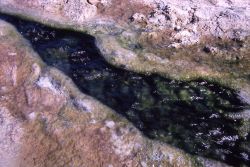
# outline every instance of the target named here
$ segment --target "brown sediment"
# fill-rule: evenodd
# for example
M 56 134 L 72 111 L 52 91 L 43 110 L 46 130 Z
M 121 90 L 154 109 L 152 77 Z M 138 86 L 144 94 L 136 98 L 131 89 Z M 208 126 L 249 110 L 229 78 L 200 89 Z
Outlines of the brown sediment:
M 111 164 L 116 165 L 122 164 L 120 157 L 113 153 L 110 140 L 110 132 L 107 130 L 100 131 L 104 123 L 102 122 L 86 126 L 86 123 L 91 119 L 88 113 L 81 113 L 67 101 L 67 97 L 64 93 L 54 92 L 47 88 L 42 87 L 37 84 L 38 80 L 32 80 L 32 76 L 37 69 L 33 67 L 41 68 L 29 54 L 26 46 L 22 47 L 15 37 L 8 36 L 9 39 L 4 41 L 1 38 L 0 51 L 0 89 L 1 87 L 0 109 L 5 108 L 7 113 L 10 112 L 13 118 L 19 120 L 23 129 L 22 134 L 15 134 L 15 136 L 22 135 L 18 141 L 11 141 L 19 143 L 19 151 L 10 153 L 18 155 L 18 162 L 15 162 L 20 166 L 63 166 L 67 165 L 74 166 L 90 166 L 107 165 Z M 18 123 L 13 123 L 10 128 L 17 128 Z M 9 118 L 2 117 L 4 122 Z M 1 163 L 5 160 L 1 157 Z M 8 138 L 3 141 L 7 142 Z
M 118 0 L 112 0 L 111 5 L 107 6 L 102 5 L 104 4 L 99 3 L 97 4 L 98 14 L 102 16 L 107 17 L 114 19 L 117 23 L 127 23 L 131 21 L 131 17 L 136 13 L 140 13 L 146 15 L 150 14 L 153 10 L 153 8 L 149 6 L 144 5 L 139 3 L 134 3 L 130 1 Z
M 0 25 L 0 94 L 0 130 L 1 134 L 0 151 L 0 166 L 18 166 L 22 167 L 31 166 L 35 166 L 39 167 L 46 166 L 107 166 L 111 165 L 116 166 L 139 166 L 147 164 L 150 166 L 155 165 L 169 165 L 184 166 L 192 164 L 193 160 L 181 151 L 164 144 L 149 140 L 142 136 L 135 127 L 106 107 L 90 97 L 84 95 L 77 90 L 69 79 L 58 71 L 44 65 L 28 44 L 11 26 L 1 20 Z M 153 156 L 161 156 L 159 160 Z M 169 156 L 174 158 L 169 162 Z
M 157 49 L 166 48 L 173 43 L 173 41 L 170 37 L 175 33 L 173 30 L 168 29 L 164 29 L 164 30 L 155 31 L 147 33 L 141 33 L 141 34 L 138 41 L 141 43 L 144 48 L 152 48 Z

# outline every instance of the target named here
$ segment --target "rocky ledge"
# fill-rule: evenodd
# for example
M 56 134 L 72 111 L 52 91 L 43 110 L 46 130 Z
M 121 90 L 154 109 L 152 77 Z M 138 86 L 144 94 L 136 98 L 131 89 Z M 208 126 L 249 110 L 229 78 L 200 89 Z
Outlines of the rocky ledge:
M 250 57 L 249 36 L 250 28 L 250 5 L 248 0 L 200 0 L 194 2 L 190 0 L 178 1 L 167 0 L 163 1 L 159 0 L 132 0 L 128 1 L 116 0 L 66 0 L 62 1 L 56 0 L 26 0 L 21 3 L 16 0 L 2 0 L 0 3 L 0 10 L 1 12 L 19 16 L 44 23 L 55 27 L 72 29 L 88 33 L 96 37 L 96 43 L 105 59 L 114 65 L 123 67 L 130 70 L 142 72 L 158 73 L 172 78 L 188 80 L 199 78 L 207 78 L 210 80 L 214 80 L 223 84 L 249 93 Z
M 81 93 L 75 86 L 70 79 L 56 69 L 47 66 L 41 61 L 39 57 L 31 48 L 29 43 L 21 37 L 12 26 L 0 20 L 0 126 L 0 151 L 0 166 L 109 166 L 151 166 L 155 165 L 172 166 L 195 166 L 202 162 L 211 161 L 195 158 L 177 149 L 162 143 L 149 140 L 142 136 L 140 132 L 124 119 L 107 107 L 90 97 Z
M 96 39 L 96 44 L 105 59 L 110 63 L 118 67 L 144 73 L 156 73 L 175 79 L 189 80 L 203 78 L 223 84 L 240 91 L 243 100 L 250 103 L 250 2 L 246 0 L 199 0 L 195 2 L 188 0 L 179 1 L 141 0 L 124 1 L 120 0 L 25 0 L 21 3 L 17 0 L 0 0 L 0 12 L 34 20 L 50 26 L 71 29 L 93 35 Z M 0 25 L 0 129 L 0 166 L 140 166 L 197 166 L 201 165 L 210 166 L 225 166 L 225 164 L 189 155 L 166 144 L 147 139 L 127 121 L 93 98 L 83 94 L 79 91 L 69 78 L 56 69 L 49 67 L 41 61 L 28 42 L 23 39 L 12 26 L 1 20 Z M 247 125 L 249 130 L 249 119 Z

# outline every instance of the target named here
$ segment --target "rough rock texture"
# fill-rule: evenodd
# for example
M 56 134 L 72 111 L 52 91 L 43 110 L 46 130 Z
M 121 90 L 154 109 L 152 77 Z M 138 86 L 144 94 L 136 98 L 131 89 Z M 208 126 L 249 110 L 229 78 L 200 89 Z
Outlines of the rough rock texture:
M 89 96 L 84 95 L 76 89 L 71 80 L 58 71 L 45 65 L 38 57 L 30 47 L 30 46 L 16 31 L 13 27 L 0 20 L 0 130 L 0 166 L 18 166 L 22 167 L 31 166 L 101 166 L 186 166 L 193 166 L 198 165 L 198 160 L 180 151 L 165 144 L 149 140 L 145 138 L 132 126 L 118 115 Z M 199 159 L 200 163 L 213 162 L 203 159 Z M 219 163 L 216 165 L 223 165 Z
M 145 72 L 156 72 L 169 77 L 177 79 L 195 79 L 201 77 L 209 78 L 216 81 L 241 90 L 248 89 L 250 72 L 249 61 L 249 48 L 250 20 L 250 2 L 247 0 L 201 0 L 196 1 L 186 0 L 180 1 L 164 0 L 131 0 L 127 1 L 117 0 L 35 0 L 27 0 L 20 3 L 16 0 L 0 0 L 0 11 L 6 13 L 17 15 L 61 28 L 63 27 L 87 32 L 93 35 L 97 38 L 97 44 L 106 60 L 112 64 L 118 66 L 122 66 L 130 70 Z
M 169 77 L 179 79 L 195 79 L 200 77 L 216 81 L 240 90 L 240 94 L 244 100 L 249 102 L 250 92 L 250 2 L 246 0 L 199 0 L 195 1 L 187 0 L 180 1 L 166 0 L 76 0 L 25 0 L 21 2 L 17 0 L 0 0 L 0 12 L 16 15 L 57 27 L 74 29 L 88 33 L 96 37 L 98 46 L 106 60 L 115 65 L 139 72 L 156 72 Z M 0 146 L 0 166 L 83 166 L 121 166 L 125 164 L 129 166 L 149 166 L 162 164 L 162 166 L 191 166 L 193 162 L 187 155 L 166 145 L 150 141 L 142 137 L 139 132 L 115 115 L 107 108 L 89 97 L 77 93 L 70 80 L 54 69 L 46 67 L 13 29 L 1 21 L 0 40 L 0 122 L 1 127 Z
M 31 0 L 26 0 L 21 3 L 17 0 L 2 0 L 0 3 L 2 11 L 8 11 L 12 10 L 12 13 L 21 13 L 24 15 L 37 11 L 33 14 L 37 17 L 50 20 L 54 22 L 59 22 L 65 24 L 75 24 L 80 25 L 99 20 L 101 24 L 105 25 L 114 22 L 124 26 L 124 24 L 129 24 L 135 27 L 138 31 L 142 29 L 148 32 L 155 32 L 161 34 L 166 31 L 171 34 L 165 39 L 161 42 L 172 41 L 177 41 L 177 43 L 190 44 L 198 42 L 202 36 L 211 35 L 222 37 L 239 38 L 249 35 L 250 17 L 249 8 L 250 10 L 250 2 L 247 0 L 242 0 L 238 1 L 234 0 L 199 0 L 194 2 L 190 0 L 177 1 L 167 0 L 131 0 L 127 1 L 115 0 L 42 0 L 29 1 Z

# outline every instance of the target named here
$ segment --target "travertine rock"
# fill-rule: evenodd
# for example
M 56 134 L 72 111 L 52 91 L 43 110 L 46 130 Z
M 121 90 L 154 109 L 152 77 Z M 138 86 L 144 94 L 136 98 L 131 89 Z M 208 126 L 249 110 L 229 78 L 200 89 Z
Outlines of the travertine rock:
M 246 40 L 250 33 L 250 2 L 247 0 L 242 0 L 238 1 L 234 0 L 200 0 L 196 1 L 186 0 L 180 1 L 164 0 L 132 0 L 128 1 L 116 0 L 67 0 L 63 1 L 59 0 L 35 0 L 31 1 L 27 0 L 20 3 L 16 0 L 0 0 L 0 11 L 6 13 L 17 15 L 41 22 L 52 26 L 68 28 L 83 31 L 95 36 L 97 40 L 97 44 L 104 57 L 110 63 L 117 66 L 123 66 L 130 70 L 142 72 L 156 72 L 172 78 L 179 79 L 212 78 L 212 79 L 232 87 L 239 89 L 245 86 L 235 84 L 242 80 L 243 84 L 248 85 L 245 76 L 249 75 L 250 71 L 249 63 L 249 40 Z M 207 43 L 211 44 L 211 48 L 217 48 L 216 54 L 210 55 L 204 55 L 203 50 Z M 245 46 L 239 47 L 229 46 L 236 42 L 241 41 Z M 239 62 L 240 66 L 235 63 L 229 68 L 226 61 Z M 225 48 L 234 47 L 234 50 L 227 52 Z M 216 42 L 221 46 L 228 46 L 224 48 L 215 46 Z M 242 72 L 247 74 L 242 77 Z M 230 42 L 233 38 L 235 42 Z
M 45 20 L 50 20 L 50 22 L 79 26 L 83 26 L 88 27 L 87 23 L 95 24 L 99 19 L 101 27 L 111 23 L 121 24 L 125 29 L 127 25 L 135 26 L 139 29 L 142 28 L 146 31 L 158 31 L 169 30 L 173 31 L 169 37 L 172 42 L 177 41 L 182 44 L 187 45 L 193 44 L 199 42 L 202 37 L 208 35 L 233 38 L 242 38 L 250 34 L 250 28 L 250 2 L 247 0 L 229 0 L 219 0 L 215 1 L 209 0 L 200 0 L 196 1 L 186 0 L 182 1 L 164 0 L 133 0 L 129 1 L 115 0 L 40 0 L 31 1 L 26 0 L 21 3 L 17 0 L 2 0 L 0 3 L 0 10 L 6 12 L 16 14 L 21 14 L 27 17 L 33 17 Z M 138 22 L 138 16 L 144 20 Z M 141 25 L 138 28 L 137 23 Z
M 246 0 L 200 0 L 196 1 L 186 0 L 179 1 L 167 0 L 132 0 L 128 1 L 116 0 L 25 0 L 21 2 L 17 0 L 0 0 L 0 12 L 17 15 L 57 27 L 84 31 L 97 37 L 97 44 L 107 61 L 118 66 L 122 65 L 128 69 L 141 72 L 158 72 L 165 76 L 180 79 L 209 78 L 239 89 L 242 96 L 248 102 L 250 95 L 250 86 L 248 76 L 250 76 L 249 38 L 250 24 L 250 2 Z M 144 138 L 141 134 L 126 121 L 120 118 L 109 109 L 93 99 L 78 92 L 69 79 L 58 71 L 50 68 L 43 64 L 27 43 L 16 32 L 11 26 L 1 21 L 0 26 L 0 153 L 0 166 L 121 166 L 147 166 L 189 166 L 196 165 L 190 156 L 165 144 L 154 142 Z M 230 40 L 235 38 L 245 42 L 234 50 L 227 50 L 238 43 Z M 204 44 L 212 50 L 211 54 L 203 53 Z M 210 164 L 211 161 L 200 159 L 204 163 Z M 194 45 L 183 49 L 182 45 Z M 215 37 L 220 37 L 224 39 L 219 41 Z M 119 118 L 114 121 L 114 116 Z
M 46 66 L 33 51 L 28 43 L 18 34 L 14 28 L 5 22 L 0 21 L 0 119 L 0 166 L 12 167 L 17 166 L 23 167 L 32 166 L 58 166 L 136 166 L 192 166 L 196 165 L 195 159 L 179 150 L 171 147 L 165 144 L 149 140 L 144 137 L 128 122 L 100 103 L 92 98 L 81 93 L 74 85 L 71 80 L 57 70 Z

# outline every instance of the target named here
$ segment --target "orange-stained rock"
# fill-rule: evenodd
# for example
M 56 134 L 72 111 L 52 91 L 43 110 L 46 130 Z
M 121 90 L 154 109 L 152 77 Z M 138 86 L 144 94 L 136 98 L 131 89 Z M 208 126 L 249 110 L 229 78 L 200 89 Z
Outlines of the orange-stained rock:
M 26 0 L 21 3 L 17 0 L 0 0 L 0 12 L 19 16 L 55 27 L 64 28 L 85 32 L 95 37 L 97 46 L 104 58 L 111 64 L 115 66 L 122 66 L 129 70 L 144 73 L 158 73 L 173 79 L 188 80 L 202 78 L 208 78 L 221 84 L 245 92 L 250 96 L 250 89 L 249 84 L 250 58 L 249 54 L 250 18 L 249 12 L 250 5 L 248 0 L 195 0 L 197 1 L 188 0 L 91 0 Z M 204 52 L 204 48 L 211 50 L 209 53 Z
M 193 157 L 182 152 L 165 144 L 150 140 L 142 136 L 138 130 L 132 126 L 129 122 L 122 118 L 110 109 L 94 99 L 79 92 L 70 79 L 55 69 L 47 66 L 41 61 L 36 53 L 31 49 L 29 44 L 17 33 L 13 27 L 0 20 L 0 119 L 0 166 L 10 167 L 15 166 L 25 167 L 34 166 L 36 167 L 71 166 L 75 167 L 82 166 L 92 167 L 97 166 L 159 166 L 195 166 L 196 162 Z

